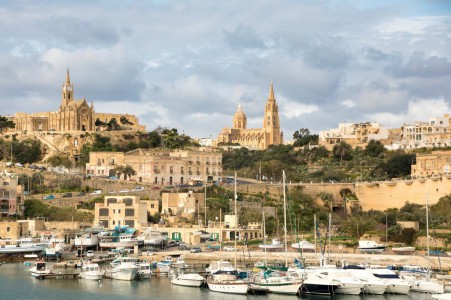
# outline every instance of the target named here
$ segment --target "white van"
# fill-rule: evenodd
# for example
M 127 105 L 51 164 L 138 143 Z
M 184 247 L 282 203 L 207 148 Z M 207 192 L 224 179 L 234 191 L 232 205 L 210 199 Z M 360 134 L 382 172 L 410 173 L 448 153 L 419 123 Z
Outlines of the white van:
M 102 194 L 102 190 L 96 190 L 91 193 L 89 194 L 92 195 L 101 195 Z

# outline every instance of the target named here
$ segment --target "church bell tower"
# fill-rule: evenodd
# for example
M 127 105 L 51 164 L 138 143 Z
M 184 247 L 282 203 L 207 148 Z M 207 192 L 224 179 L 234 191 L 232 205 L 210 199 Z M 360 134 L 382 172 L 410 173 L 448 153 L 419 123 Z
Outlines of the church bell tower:
M 67 69 L 66 78 L 66 80 L 62 88 L 62 100 L 60 108 L 61 111 L 65 109 L 68 105 L 69 103 L 73 101 L 73 86 L 70 81 L 69 69 Z
M 278 106 L 274 94 L 273 84 L 271 80 L 269 96 L 265 106 L 265 112 L 263 122 L 263 127 L 269 134 L 269 144 L 279 145 L 283 143 L 282 136 L 280 129 L 280 124 L 278 110 Z

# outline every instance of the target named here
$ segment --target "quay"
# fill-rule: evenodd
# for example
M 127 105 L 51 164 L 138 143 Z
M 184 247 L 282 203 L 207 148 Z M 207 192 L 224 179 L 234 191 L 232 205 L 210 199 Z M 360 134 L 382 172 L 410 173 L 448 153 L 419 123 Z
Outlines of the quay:
M 35 277 L 38 279 L 73 279 L 78 278 L 79 274 L 80 273 L 52 273 L 48 274 L 42 274 Z

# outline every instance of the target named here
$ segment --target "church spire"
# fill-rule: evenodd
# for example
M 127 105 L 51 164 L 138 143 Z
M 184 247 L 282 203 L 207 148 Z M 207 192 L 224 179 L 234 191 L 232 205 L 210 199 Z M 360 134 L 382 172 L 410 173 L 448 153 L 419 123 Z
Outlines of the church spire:
M 268 100 L 275 100 L 274 95 L 273 83 L 271 79 L 270 90 Z
M 70 81 L 69 68 L 67 68 L 66 79 L 66 85 L 70 85 Z

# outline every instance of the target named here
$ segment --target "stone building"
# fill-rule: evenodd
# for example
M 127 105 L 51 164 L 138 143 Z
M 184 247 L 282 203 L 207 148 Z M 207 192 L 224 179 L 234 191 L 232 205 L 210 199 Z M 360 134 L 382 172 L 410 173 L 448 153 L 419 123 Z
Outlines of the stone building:
M 140 201 L 139 196 L 105 196 L 103 203 L 95 203 L 94 224 L 99 224 L 105 228 L 114 229 L 115 226 L 122 226 L 127 225 L 138 230 L 142 227 L 147 227 L 147 201 Z
M 442 117 L 436 117 L 430 118 L 429 122 L 424 122 L 418 121 L 413 124 L 405 124 L 401 127 L 402 137 L 399 148 L 404 149 L 413 149 L 425 147 L 428 148 L 434 148 L 447 147 L 451 146 L 451 115 L 446 114 Z
M 411 177 L 437 176 L 444 175 L 451 176 L 451 151 L 434 151 L 430 153 L 416 153 L 416 164 L 411 165 Z
M 90 156 L 89 163 L 86 164 L 86 173 L 96 176 L 113 176 L 115 167 L 130 165 L 137 173 L 130 178 L 139 182 L 144 182 L 162 185 L 185 185 L 206 182 L 221 182 L 222 172 L 222 153 L 213 148 L 205 148 L 177 149 L 136 149 L 125 153 L 121 152 L 90 152 Z
M 339 123 L 337 128 L 331 129 L 327 131 L 319 131 L 319 145 L 324 147 L 329 150 L 332 150 L 334 146 L 342 141 L 344 141 L 354 148 L 358 146 L 364 149 L 370 140 L 377 140 L 382 142 L 389 138 L 389 130 L 378 123 L 366 122 L 361 123 Z
M 118 125 L 125 129 L 138 131 L 139 130 L 144 131 L 145 127 L 139 124 L 138 119 L 135 115 L 123 114 L 95 113 L 94 109 L 94 103 L 88 104 L 85 98 L 79 99 L 75 99 L 74 94 L 74 86 L 70 80 L 69 70 L 67 69 L 66 80 L 62 87 L 62 99 L 58 110 L 51 112 L 40 112 L 28 114 L 20 112 L 17 112 L 13 118 L 13 122 L 17 125 L 14 128 L 7 131 L 28 131 L 32 132 L 39 131 L 67 132 L 74 131 L 91 131 L 102 130 L 102 126 L 96 126 L 96 121 L 100 121 L 106 123 L 110 122 L 112 119 L 116 119 Z M 125 124 L 120 123 L 122 119 Z
M 192 191 L 185 193 L 162 193 L 162 214 L 170 214 L 179 217 L 183 217 L 192 220 L 195 216 L 198 211 L 203 212 L 205 201 L 205 193 L 195 193 Z
M 22 237 L 27 236 L 29 232 L 28 223 L 17 222 L 13 221 L 3 221 L 5 222 L 0 222 L 0 240 L 6 239 L 17 240 Z
M 3 216 L 22 215 L 23 213 L 22 207 L 23 203 L 22 198 L 22 187 L 18 183 L 18 175 L 14 173 L 0 173 L 0 215 Z
M 238 109 L 233 118 L 233 124 L 232 128 L 223 128 L 215 141 L 216 145 L 233 143 L 237 143 L 244 147 L 251 149 L 265 150 L 271 145 L 279 145 L 283 144 L 283 134 L 281 131 L 278 109 L 278 105 L 274 96 L 273 84 L 271 83 L 269 96 L 265 106 L 265 111 L 263 119 L 263 128 L 247 128 L 247 117 L 242 108 L 241 104 L 238 105 Z

